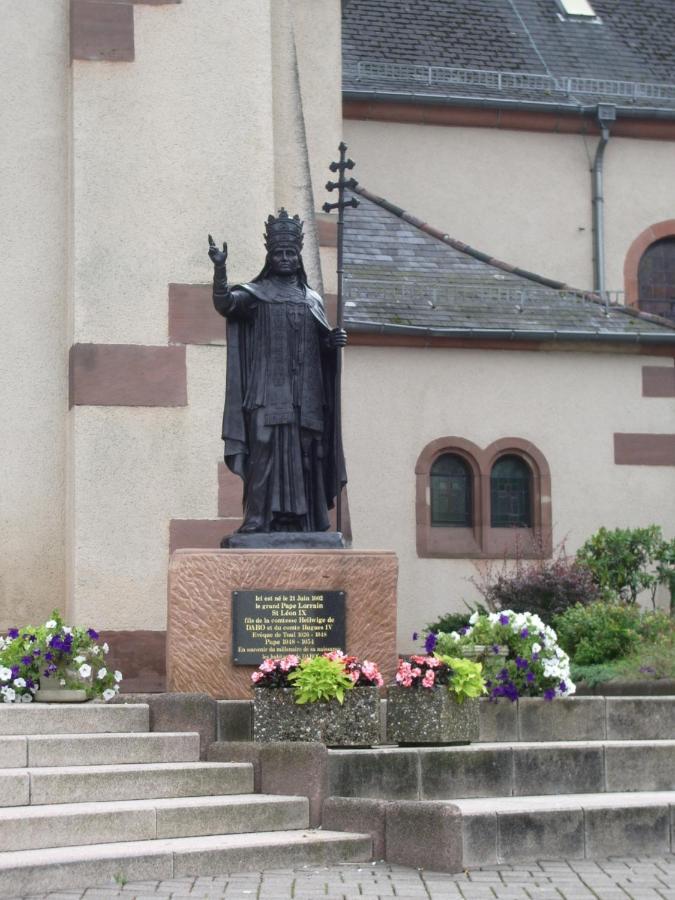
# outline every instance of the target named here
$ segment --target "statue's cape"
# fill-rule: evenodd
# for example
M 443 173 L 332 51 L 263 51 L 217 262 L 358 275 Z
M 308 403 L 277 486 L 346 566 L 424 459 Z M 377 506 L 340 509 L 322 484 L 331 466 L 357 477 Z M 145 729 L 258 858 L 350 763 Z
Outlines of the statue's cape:
M 256 353 L 260 353 L 263 348 L 255 346 L 256 340 L 254 326 L 249 322 L 228 317 L 227 322 L 227 381 L 222 436 L 225 443 L 225 462 L 232 472 L 244 478 L 246 458 L 249 452 L 244 403 Z M 341 483 L 346 484 L 344 460 L 340 436 L 336 447 L 335 432 L 336 366 L 337 355 L 333 349 L 321 352 L 321 363 L 324 391 L 324 445 L 327 451 L 324 460 L 324 481 L 330 509 L 335 498 L 336 470 L 336 458 L 341 474 Z M 272 284 L 264 279 L 258 282 L 245 283 L 232 286 L 231 291 L 243 290 L 264 302 L 273 303 L 278 301 Z M 305 297 L 312 314 L 321 328 L 327 332 L 332 330 L 325 313 L 324 302 L 320 295 L 305 285 Z

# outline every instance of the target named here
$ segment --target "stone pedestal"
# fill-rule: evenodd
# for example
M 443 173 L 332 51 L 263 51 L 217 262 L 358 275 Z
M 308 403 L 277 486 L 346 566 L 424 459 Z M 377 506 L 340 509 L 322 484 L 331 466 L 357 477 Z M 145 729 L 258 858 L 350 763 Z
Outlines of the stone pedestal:
M 232 636 L 231 603 L 233 591 L 262 589 L 346 591 L 346 652 L 378 663 L 386 683 L 392 680 L 396 669 L 396 595 L 398 564 L 395 553 L 388 551 L 324 550 L 178 550 L 172 556 L 169 570 L 167 644 L 167 678 L 169 691 L 205 692 L 216 698 L 233 699 L 252 699 L 250 676 L 256 666 L 235 666 L 232 661 Z

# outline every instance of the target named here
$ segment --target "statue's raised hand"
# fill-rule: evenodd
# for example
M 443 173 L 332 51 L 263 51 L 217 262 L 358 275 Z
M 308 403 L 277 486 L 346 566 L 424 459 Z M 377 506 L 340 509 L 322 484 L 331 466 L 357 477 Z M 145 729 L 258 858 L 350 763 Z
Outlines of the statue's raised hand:
M 223 247 L 222 251 L 217 247 L 210 233 L 208 236 L 209 247 L 208 254 L 215 267 L 224 267 L 227 259 L 228 251 L 226 242 L 223 242 Z

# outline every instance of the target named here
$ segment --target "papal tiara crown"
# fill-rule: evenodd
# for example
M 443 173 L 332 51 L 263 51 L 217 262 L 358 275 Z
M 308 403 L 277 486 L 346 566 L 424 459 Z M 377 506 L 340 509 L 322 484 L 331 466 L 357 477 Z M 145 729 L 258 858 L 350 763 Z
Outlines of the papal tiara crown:
M 303 244 L 303 223 L 298 215 L 291 217 L 285 209 L 280 208 L 278 218 L 270 215 L 265 224 L 265 246 L 268 251 L 279 245 L 286 244 L 295 245 L 299 251 Z

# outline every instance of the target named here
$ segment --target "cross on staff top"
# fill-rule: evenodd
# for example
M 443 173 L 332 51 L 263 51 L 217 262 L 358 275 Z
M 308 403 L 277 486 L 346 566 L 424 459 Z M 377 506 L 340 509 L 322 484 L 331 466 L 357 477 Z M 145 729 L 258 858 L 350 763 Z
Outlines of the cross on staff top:
M 355 197 L 345 200 L 344 195 L 345 189 L 355 189 L 358 183 L 354 178 L 345 178 L 345 172 L 354 168 L 355 164 L 353 160 L 346 158 L 347 145 L 342 141 L 339 146 L 340 158 L 329 165 L 330 172 L 338 173 L 338 181 L 328 181 L 325 188 L 330 192 L 338 189 L 338 201 L 333 203 L 325 202 L 322 209 L 327 213 L 338 210 L 337 238 L 337 326 L 342 329 L 343 319 L 343 240 L 344 210 L 349 207 L 356 208 L 360 203 Z M 341 417 L 341 382 L 342 362 L 340 348 L 337 348 L 336 370 L 335 423 L 335 448 L 340 447 Z M 341 496 L 342 487 L 339 476 L 340 469 L 339 465 L 335 468 L 338 475 L 336 482 L 336 531 L 341 532 L 342 511 Z

